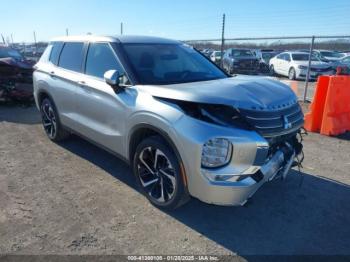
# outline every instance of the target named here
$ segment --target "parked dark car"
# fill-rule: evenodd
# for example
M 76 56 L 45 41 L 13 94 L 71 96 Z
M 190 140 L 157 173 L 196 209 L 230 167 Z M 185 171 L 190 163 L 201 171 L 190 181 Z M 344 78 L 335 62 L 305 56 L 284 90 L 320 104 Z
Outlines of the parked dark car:
M 32 90 L 24 90 L 20 88 L 19 84 L 22 83 L 30 84 L 31 86 L 32 80 L 33 68 L 34 62 L 26 59 L 16 50 L 7 46 L 0 46 L 0 101 L 17 100 L 31 100 L 32 96 Z
M 255 74 L 259 72 L 259 61 L 257 58 L 250 49 L 241 49 L 231 48 L 227 50 L 226 49 L 223 59 L 223 69 L 230 74 L 240 73 L 243 74 Z
M 322 61 L 325 62 L 330 62 L 328 63 L 336 62 L 342 59 L 345 55 L 336 51 L 326 50 L 313 50 L 313 54 Z
M 270 72 L 269 65 L 270 59 L 282 52 L 280 51 L 276 51 L 272 49 L 255 49 L 251 51 L 255 54 L 255 55 L 259 61 L 259 71 L 262 73 L 268 73 Z
M 331 62 L 333 63 L 331 64 L 333 69 L 336 70 L 336 68 L 340 66 L 341 67 L 345 67 L 350 68 L 350 56 L 346 56 L 344 57 L 338 61 Z

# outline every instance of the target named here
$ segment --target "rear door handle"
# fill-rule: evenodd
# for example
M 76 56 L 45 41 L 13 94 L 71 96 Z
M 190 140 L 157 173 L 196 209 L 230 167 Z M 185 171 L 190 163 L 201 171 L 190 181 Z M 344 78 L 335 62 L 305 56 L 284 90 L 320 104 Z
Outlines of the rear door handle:
M 53 76 L 51 77 L 55 76 L 55 72 L 53 71 L 52 70 L 49 74 L 51 75 L 49 76 Z
M 85 86 L 86 84 L 86 82 L 84 81 L 78 81 L 77 83 L 81 86 Z

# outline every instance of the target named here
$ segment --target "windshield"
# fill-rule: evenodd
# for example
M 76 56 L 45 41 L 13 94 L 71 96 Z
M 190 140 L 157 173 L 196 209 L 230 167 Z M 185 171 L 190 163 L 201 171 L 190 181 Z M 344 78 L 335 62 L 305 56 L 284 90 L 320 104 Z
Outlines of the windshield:
M 21 54 L 16 50 L 9 48 L 0 48 L 0 58 L 4 58 L 11 57 L 17 60 L 22 60 L 23 58 Z
M 308 61 L 309 59 L 309 54 L 305 53 L 306 54 L 292 54 L 292 57 L 294 61 Z M 316 56 L 312 55 L 311 57 L 311 61 L 319 61 L 319 60 Z
M 238 57 L 253 56 L 253 53 L 249 50 L 245 50 L 233 49 L 232 52 L 232 56 L 234 57 Z
M 339 58 L 343 57 L 343 54 L 338 53 L 329 51 L 321 51 L 320 54 L 325 57 L 328 57 Z
M 132 68 L 134 71 L 141 84 L 156 84 L 161 85 L 211 80 L 224 78 L 228 77 L 223 72 L 198 52 L 192 48 L 186 45 L 174 44 L 144 44 L 124 44 L 123 46 Z
M 215 56 L 217 57 L 221 57 L 221 52 L 215 52 Z

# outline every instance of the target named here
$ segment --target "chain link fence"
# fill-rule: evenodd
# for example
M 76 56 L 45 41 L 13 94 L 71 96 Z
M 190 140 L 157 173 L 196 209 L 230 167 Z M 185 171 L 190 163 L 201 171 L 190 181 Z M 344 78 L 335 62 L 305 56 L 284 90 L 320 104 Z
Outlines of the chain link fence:
M 183 41 L 200 51 L 210 59 L 218 64 L 222 68 L 230 73 L 226 62 L 225 53 L 229 48 L 238 49 L 247 49 L 257 58 L 258 64 L 255 72 L 239 72 L 242 74 L 252 74 L 273 77 L 277 77 L 281 80 L 287 83 L 291 83 L 288 78 L 295 79 L 286 73 L 284 77 L 281 73 L 276 74 L 275 70 L 271 70 L 270 60 L 277 55 L 287 51 L 295 51 L 307 53 L 306 66 L 300 66 L 305 72 L 302 76 L 292 83 L 297 85 L 297 93 L 300 99 L 304 101 L 308 101 L 312 100 L 316 80 L 318 75 L 334 73 L 338 64 L 341 59 L 350 54 L 350 35 L 340 35 L 338 36 L 309 36 L 275 37 L 230 38 L 189 40 Z M 330 70 L 326 72 L 317 72 L 316 64 L 325 64 L 327 63 Z M 224 53 L 219 52 L 224 49 Z M 309 54 L 313 54 L 311 57 Z

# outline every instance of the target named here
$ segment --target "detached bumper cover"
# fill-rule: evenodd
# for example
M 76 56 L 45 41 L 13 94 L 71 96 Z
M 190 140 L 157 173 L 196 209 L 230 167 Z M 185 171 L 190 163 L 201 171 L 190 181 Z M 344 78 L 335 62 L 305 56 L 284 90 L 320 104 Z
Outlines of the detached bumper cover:
M 270 181 L 277 177 L 286 177 L 291 168 L 295 155 L 294 151 L 292 149 L 288 150 L 278 150 L 265 164 L 261 166 L 257 172 L 239 181 L 234 182 L 218 181 L 208 181 L 207 187 L 202 189 L 205 193 L 205 199 L 201 198 L 202 201 L 209 203 L 223 205 L 244 205 L 249 198 L 266 182 Z M 202 175 L 207 177 L 207 173 L 211 170 L 202 169 Z

